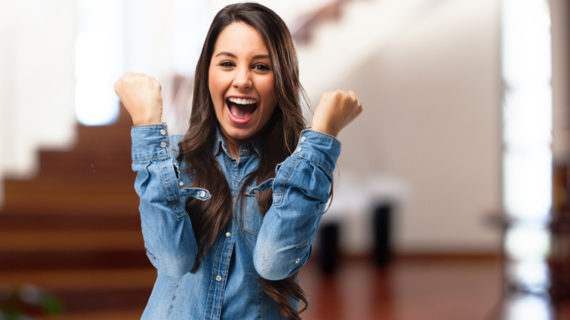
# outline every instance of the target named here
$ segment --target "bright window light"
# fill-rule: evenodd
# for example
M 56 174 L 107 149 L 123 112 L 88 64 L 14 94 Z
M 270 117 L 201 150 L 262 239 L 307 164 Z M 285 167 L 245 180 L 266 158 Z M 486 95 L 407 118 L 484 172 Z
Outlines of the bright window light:
M 552 176 L 552 153 L 551 149 L 552 133 L 552 120 L 551 55 L 550 17 L 547 0 L 502 0 L 502 59 L 503 77 L 506 88 L 503 107 L 503 138 L 505 147 L 503 157 L 503 188 L 505 209 L 510 214 L 523 220 L 544 221 L 548 216 L 551 205 Z M 522 248 L 530 246 L 533 238 L 516 236 L 517 241 L 521 241 Z
M 118 100 L 113 91 L 113 84 L 120 76 L 123 66 L 123 60 L 124 52 L 123 48 L 124 20 L 124 0 L 101 0 L 97 1 L 79 0 L 77 4 L 78 15 L 77 22 L 76 57 L 75 63 L 76 73 L 76 113 L 78 121 L 85 125 L 106 125 L 115 121 L 119 113 Z

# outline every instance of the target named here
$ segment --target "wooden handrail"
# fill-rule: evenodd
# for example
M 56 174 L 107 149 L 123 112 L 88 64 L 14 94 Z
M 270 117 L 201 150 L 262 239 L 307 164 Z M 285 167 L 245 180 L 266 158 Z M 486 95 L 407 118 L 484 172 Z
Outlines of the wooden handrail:
M 306 14 L 300 16 L 291 28 L 292 36 L 298 44 L 306 44 L 311 41 L 314 31 L 319 25 L 326 21 L 331 21 L 329 20 L 337 21 L 341 18 L 344 7 L 350 0 L 337 0 L 332 2 Z

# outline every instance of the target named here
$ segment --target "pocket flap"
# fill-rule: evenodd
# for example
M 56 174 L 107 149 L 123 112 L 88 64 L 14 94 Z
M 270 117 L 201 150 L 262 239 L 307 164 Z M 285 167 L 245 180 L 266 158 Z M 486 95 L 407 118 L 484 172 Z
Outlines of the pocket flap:
M 266 180 L 260 184 L 256 186 L 251 186 L 247 187 L 246 192 L 245 191 L 246 196 L 255 196 L 257 193 L 262 192 L 273 187 L 273 184 L 274 178 L 271 178 Z
M 190 187 L 188 188 L 183 188 L 182 191 L 186 193 L 187 193 L 187 195 L 202 201 L 207 200 L 211 197 L 211 196 L 210 192 L 206 189 L 197 187 Z

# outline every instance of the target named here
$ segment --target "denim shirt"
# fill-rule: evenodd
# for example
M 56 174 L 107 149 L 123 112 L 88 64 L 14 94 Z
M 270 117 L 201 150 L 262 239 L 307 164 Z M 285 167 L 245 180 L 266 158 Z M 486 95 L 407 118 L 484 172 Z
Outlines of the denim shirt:
M 136 172 L 135 189 L 140 199 L 141 227 L 148 259 L 157 270 L 157 277 L 142 319 L 281 319 L 276 303 L 261 290 L 258 277 L 274 280 L 284 279 L 296 273 L 309 259 L 315 234 L 328 200 L 333 171 L 340 152 L 340 143 L 334 137 L 308 129 L 302 132 L 295 152 L 277 166 L 275 178 L 247 186 L 242 213 L 235 202 L 246 176 L 258 167 L 261 144 L 257 142 L 247 143 L 239 148 L 239 162 L 231 156 L 219 131 L 212 151 L 228 182 L 234 200 L 233 217 L 217 236 L 214 244 L 203 258 L 196 273 L 189 272 L 195 261 L 197 246 L 189 215 L 185 209 L 186 197 L 192 197 L 204 201 L 217 191 L 193 187 L 184 170 L 185 164 L 177 162 L 178 144 L 183 136 L 169 136 L 166 124 L 136 126 L 132 128 L 132 168 Z M 255 194 L 272 187 L 272 205 L 263 218 L 257 204 Z

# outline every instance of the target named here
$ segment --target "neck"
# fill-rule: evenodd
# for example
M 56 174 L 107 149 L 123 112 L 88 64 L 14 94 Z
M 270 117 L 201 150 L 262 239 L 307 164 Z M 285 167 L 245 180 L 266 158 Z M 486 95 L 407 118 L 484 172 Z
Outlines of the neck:
M 235 141 L 232 141 L 228 139 L 226 139 L 226 145 L 227 143 L 228 150 L 231 156 L 234 157 L 239 163 L 239 151 L 241 144 Z
M 221 130 L 222 135 L 228 149 L 228 151 L 232 157 L 234 157 L 239 163 L 239 150 L 241 146 L 243 143 L 243 141 L 232 138 L 225 134 L 223 130 Z

